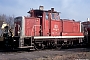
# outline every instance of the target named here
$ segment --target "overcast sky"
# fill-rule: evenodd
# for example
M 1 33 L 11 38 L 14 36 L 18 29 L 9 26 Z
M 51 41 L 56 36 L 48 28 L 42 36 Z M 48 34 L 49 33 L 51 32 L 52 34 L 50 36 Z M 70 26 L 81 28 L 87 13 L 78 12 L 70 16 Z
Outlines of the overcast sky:
M 52 7 L 54 7 L 56 11 L 57 11 L 61 12 L 60 17 L 64 19 L 74 19 L 78 21 L 86 21 L 87 18 L 90 18 L 90 0 L 0 0 L 0 14 L 12 15 L 19 16 L 26 16 L 29 14 L 27 13 L 30 9 L 31 8 L 38 9 L 40 5 L 43 5 L 45 10 L 48 10 Z

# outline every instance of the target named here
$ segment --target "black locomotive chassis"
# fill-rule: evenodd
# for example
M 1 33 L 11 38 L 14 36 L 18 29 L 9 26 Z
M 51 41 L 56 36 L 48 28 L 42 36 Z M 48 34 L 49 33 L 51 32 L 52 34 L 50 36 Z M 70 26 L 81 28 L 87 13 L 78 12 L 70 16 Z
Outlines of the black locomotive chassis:
M 86 41 L 82 38 L 74 38 L 70 39 L 72 38 L 64 39 L 32 39 L 32 43 L 31 40 L 31 38 L 24 38 L 24 45 L 22 46 L 34 46 L 35 49 L 39 49 L 52 48 L 60 48 L 64 46 L 65 47 L 71 47 L 76 45 L 80 45 L 87 44 L 86 42 L 88 41 Z M 0 49 L 4 49 L 2 48 L 7 49 L 15 49 L 19 47 L 19 42 L 20 44 L 19 39 L 21 37 L 7 37 L 9 38 L 4 38 L 4 40 L 2 41 L 0 41 Z

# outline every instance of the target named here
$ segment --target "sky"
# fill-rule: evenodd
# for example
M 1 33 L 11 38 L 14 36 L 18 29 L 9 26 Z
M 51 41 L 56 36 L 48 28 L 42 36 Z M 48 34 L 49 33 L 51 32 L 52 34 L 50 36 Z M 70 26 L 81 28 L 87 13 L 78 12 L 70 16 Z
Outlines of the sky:
M 73 19 L 77 21 L 86 21 L 88 17 L 89 19 L 90 17 L 90 0 L 0 0 L 0 14 L 12 15 L 10 16 L 14 15 L 15 16 L 26 16 L 29 14 L 27 12 L 31 9 L 29 8 L 38 9 L 40 5 L 41 6 L 44 6 L 44 9 L 47 10 L 51 9 L 52 7 L 55 8 L 56 11 L 61 12 L 60 14 L 60 18 L 63 19 Z

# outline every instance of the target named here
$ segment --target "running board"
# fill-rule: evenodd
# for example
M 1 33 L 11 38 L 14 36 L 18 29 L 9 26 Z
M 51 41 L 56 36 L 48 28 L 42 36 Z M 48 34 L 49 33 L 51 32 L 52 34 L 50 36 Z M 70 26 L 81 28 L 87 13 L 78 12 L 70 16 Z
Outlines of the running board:
M 34 36 L 34 39 L 53 39 L 51 38 L 55 39 L 53 38 L 57 39 L 55 38 L 61 38 L 59 39 L 64 38 L 62 39 L 67 38 L 84 38 L 84 36 Z

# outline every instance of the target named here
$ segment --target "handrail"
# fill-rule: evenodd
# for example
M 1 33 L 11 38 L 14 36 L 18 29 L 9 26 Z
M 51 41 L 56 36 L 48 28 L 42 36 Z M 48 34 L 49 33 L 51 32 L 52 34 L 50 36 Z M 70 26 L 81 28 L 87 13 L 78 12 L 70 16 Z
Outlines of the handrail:
M 33 25 L 31 32 L 31 47 L 32 45 L 32 41 L 33 37 L 32 39 L 32 34 L 34 27 L 40 26 L 42 25 Z M 36 33 L 35 31 L 35 36 L 36 34 Z M 35 30 L 36 31 L 36 27 Z M 42 28 L 41 27 L 41 29 L 42 29 Z

